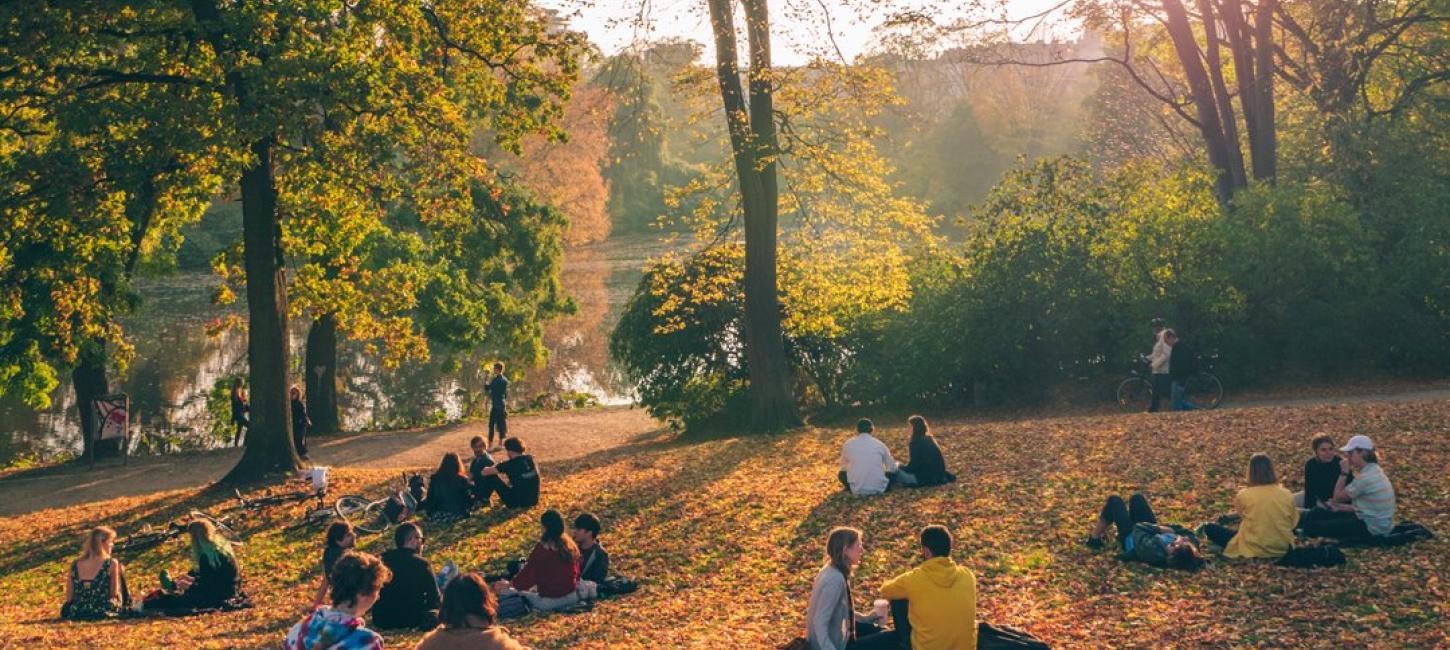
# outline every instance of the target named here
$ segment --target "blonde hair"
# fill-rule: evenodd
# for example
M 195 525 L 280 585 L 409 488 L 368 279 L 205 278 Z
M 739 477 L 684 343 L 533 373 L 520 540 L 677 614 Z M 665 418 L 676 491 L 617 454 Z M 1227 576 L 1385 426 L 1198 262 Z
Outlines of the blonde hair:
M 1250 459 L 1248 467 L 1248 482 L 1251 486 L 1270 485 L 1278 482 L 1271 458 L 1265 453 L 1256 453 Z
M 858 529 L 847 527 L 835 527 L 828 533 L 826 559 L 828 564 L 835 567 L 845 576 L 849 578 L 851 571 L 850 563 L 845 555 L 846 549 L 858 543 L 864 533 Z
M 106 526 L 97 526 L 88 532 L 83 543 L 81 559 L 87 559 L 99 557 L 109 557 L 103 547 L 106 542 L 113 541 L 116 536 L 115 530 Z

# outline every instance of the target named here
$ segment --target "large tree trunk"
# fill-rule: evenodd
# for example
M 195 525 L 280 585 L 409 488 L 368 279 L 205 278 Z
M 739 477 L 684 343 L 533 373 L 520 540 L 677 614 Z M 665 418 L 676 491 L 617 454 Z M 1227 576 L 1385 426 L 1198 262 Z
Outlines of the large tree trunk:
M 1216 182 L 1216 195 L 1221 203 L 1227 203 L 1239 186 L 1235 184 L 1230 161 L 1229 147 L 1209 79 L 1199 55 L 1198 45 L 1181 0 L 1163 0 L 1168 31 L 1172 39 L 1195 105 L 1198 125 L 1205 144 L 1210 164 L 1218 171 Z
M 1245 187 L 1247 183 L 1247 176 L 1237 129 L 1237 116 L 1225 81 L 1216 20 L 1211 0 L 1197 0 L 1201 16 L 1201 21 L 1204 26 L 1206 47 L 1205 58 L 1223 133 L 1224 142 L 1227 149 L 1229 170 L 1232 183 L 1235 188 Z
M 308 334 L 304 368 L 306 387 L 307 410 L 312 422 L 312 433 L 334 433 L 340 430 L 337 384 L 337 323 L 333 314 L 325 314 L 313 322 Z
M 744 215 L 746 259 L 745 266 L 745 324 L 746 358 L 752 402 L 751 427 L 761 431 L 776 431 L 800 424 L 791 392 L 781 324 L 776 265 L 778 208 L 774 156 L 775 142 L 769 72 L 768 10 L 764 0 L 750 0 L 745 4 L 752 51 L 751 104 L 748 108 L 741 83 L 731 0 L 708 0 L 717 54 L 717 73 L 727 120 Z
M 1259 128 L 1250 136 L 1255 179 L 1272 181 L 1277 175 L 1277 138 L 1274 81 L 1276 75 L 1275 54 L 1276 49 L 1273 40 L 1273 16 L 1277 7 L 1277 0 L 1260 0 L 1255 14 L 1256 42 L 1256 57 L 1255 76 L 1256 80 L 1255 115 Z
M 89 460 L 92 454 L 96 453 L 94 438 L 100 422 L 96 420 L 92 402 L 96 399 L 109 393 L 109 388 L 105 365 L 105 348 L 96 349 L 98 344 L 84 347 L 71 373 L 83 438 L 83 458 Z
M 241 192 L 243 211 L 244 262 L 248 303 L 248 358 L 250 374 L 250 423 L 243 456 L 222 481 L 230 483 L 252 481 L 273 473 L 290 473 L 301 467 L 291 434 L 288 372 L 289 358 L 285 264 L 282 248 L 280 215 L 277 210 L 277 193 L 271 157 L 273 142 L 268 138 L 253 143 L 251 149 L 254 159 L 241 175 Z

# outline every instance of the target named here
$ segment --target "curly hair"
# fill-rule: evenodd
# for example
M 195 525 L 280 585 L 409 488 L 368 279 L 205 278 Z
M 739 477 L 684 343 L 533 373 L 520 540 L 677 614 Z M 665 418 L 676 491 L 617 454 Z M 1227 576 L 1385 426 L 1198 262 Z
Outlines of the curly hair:
M 391 572 L 376 555 L 349 550 L 336 561 L 329 577 L 331 588 L 331 600 L 334 605 L 354 604 L 360 596 L 376 594 L 392 577 Z

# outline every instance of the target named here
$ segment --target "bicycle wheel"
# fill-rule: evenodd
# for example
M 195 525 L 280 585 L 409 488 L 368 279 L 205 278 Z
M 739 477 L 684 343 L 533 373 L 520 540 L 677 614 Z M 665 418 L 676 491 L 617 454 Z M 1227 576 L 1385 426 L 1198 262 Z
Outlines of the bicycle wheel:
M 1214 409 L 1221 404 L 1223 397 L 1223 385 L 1217 376 L 1207 372 L 1201 372 L 1189 378 L 1185 385 L 1185 392 L 1184 399 L 1195 408 L 1204 409 Z
M 371 534 L 381 533 L 389 529 L 392 523 L 385 511 L 386 500 L 371 502 L 366 508 L 352 523 L 356 529 Z
M 224 520 L 211 515 L 205 512 L 193 509 L 190 513 L 191 518 L 195 520 L 204 520 L 209 521 L 218 533 L 231 544 L 236 545 L 240 545 L 244 542 L 239 534 L 226 524 Z
M 1146 411 L 1151 404 L 1152 392 L 1152 386 L 1149 381 L 1141 377 L 1129 377 L 1121 382 L 1118 386 L 1115 394 L 1117 403 L 1124 411 Z
M 337 516 L 346 521 L 350 521 L 356 518 L 360 518 L 364 512 L 371 503 L 371 500 L 355 495 L 345 495 L 338 498 L 334 504 L 333 509 Z

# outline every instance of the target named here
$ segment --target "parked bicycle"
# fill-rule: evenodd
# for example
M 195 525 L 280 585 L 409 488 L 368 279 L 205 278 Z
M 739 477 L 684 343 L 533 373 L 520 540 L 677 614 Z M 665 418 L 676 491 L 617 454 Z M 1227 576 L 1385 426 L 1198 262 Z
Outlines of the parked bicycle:
M 406 521 L 418 512 L 422 496 L 422 480 L 420 476 L 404 473 L 401 479 L 401 487 L 384 498 L 374 500 L 360 495 L 345 495 L 338 498 L 334 506 L 337 514 L 352 524 L 355 529 L 366 533 L 375 534 L 383 532 L 395 525 Z
M 302 472 L 301 479 L 310 483 L 310 489 L 292 493 L 248 498 L 238 490 L 233 489 L 239 503 L 235 508 L 248 512 L 257 512 L 272 506 L 312 499 L 316 501 L 315 507 L 309 508 L 303 512 L 300 523 L 306 524 L 325 523 L 343 515 L 337 510 L 336 505 L 328 506 L 325 502 L 327 491 L 327 467 L 315 467 Z
M 187 518 L 171 522 L 165 528 L 155 529 L 148 524 L 139 531 L 128 535 L 115 543 L 114 550 L 119 553 L 140 552 L 160 545 L 169 540 L 185 533 L 192 520 L 208 520 L 220 535 L 233 545 L 242 545 L 240 535 L 227 525 L 228 517 L 216 517 L 202 511 L 192 509 Z
M 1200 361 L 1200 370 L 1188 379 L 1185 385 L 1184 401 L 1198 409 L 1216 409 L 1222 402 L 1224 394 L 1223 383 L 1213 371 L 1212 361 L 1218 355 L 1210 354 L 1203 357 Z M 1153 395 L 1151 375 L 1147 369 L 1148 361 L 1146 355 L 1139 355 L 1138 361 L 1128 377 L 1119 383 L 1115 392 L 1116 402 L 1124 411 L 1146 411 L 1151 403 Z

